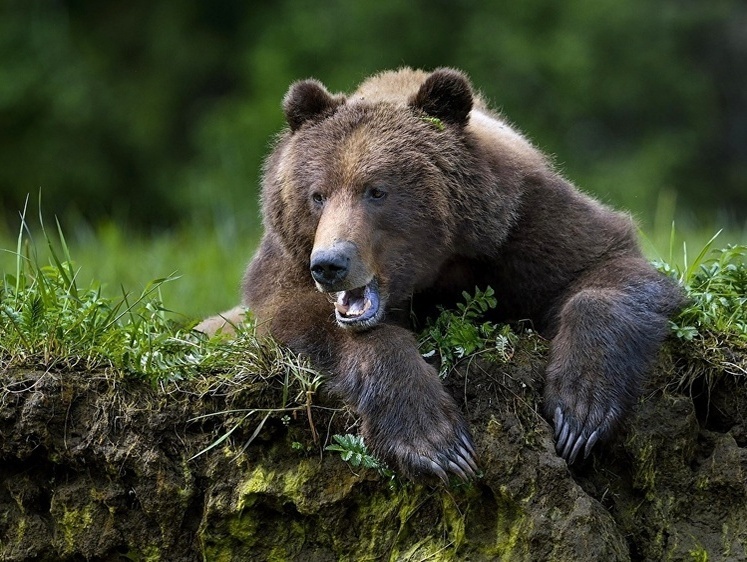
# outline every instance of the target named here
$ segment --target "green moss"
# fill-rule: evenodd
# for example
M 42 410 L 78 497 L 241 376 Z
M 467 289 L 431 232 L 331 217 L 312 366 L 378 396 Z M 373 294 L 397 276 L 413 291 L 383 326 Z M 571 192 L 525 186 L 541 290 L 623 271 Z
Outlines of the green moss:
M 13 539 L 13 543 L 18 544 L 22 543 L 26 534 L 28 527 L 28 522 L 26 517 L 21 516 L 18 521 L 15 531 L 15 536 Z M 0 541 L 0 547 L 2 544 Z
M 460 508 L 453 496 L 444 492 L 441 496 L 442 502 L 443 523 L 450 542 L 455 552 L 461 547 L 465 540 L 465 521 L 466 515 Z
M 652 501 L 656 498 L 654 493 L 656 478 L 656 458 L 654 445 L 650 440 L 642 436 L 634 434 L 628 442 L 628 450 L 634 453 L 635 461 L 633 464 L 634 469 L 633 480 L 633 487 L 644 491 L 648 501 Z
M 132 550 L 128 551 L 125 557 L 134 562 L 160 562 L 161 558 L 161 551 L 156 547 L 146 547 L 142 550 Z
M 294 515 L 284 516 L 285 506 L 292 506 L 300 512 L 299 506 L 306 502 L 309 510 L 318 510 L 318 498 L 314 508 L 314 500 L 305 495 L 307 484 L 318 472 L 312 461 L 301 461 L 293 470 L 273 471 L 256 466 L 237 488 L 235 505 L 222 520 L 217 529 L 206 529 L 201 537 L 205 559 L 223 561 L 238 559 L 246 552 L 261 553 L 269 560 L 285 560 L 294 559 L 302 548 L 307 535 L 306 526 L 313 523 L 305 519 L 299 521 Z
M 255 516 L 252 513 L 246 512 L 237 517 L 230 519 L 228 526 L 230 536 L 238 540 L 244 545 L 251 546 L 255 544 L 259 538 L 258 534 L 259 525 Z
M 306 530 L 301 522 L 297 521 L 290 521 L 289 526 L 289 533 L 292 539 L 272 546 L 267 557 L 268 562 L 283 562 L 296 559 L 298 553 L 301 549 L 306 536 Z
M 262 466 L 258 466 L 240 486 L 238 490 L 238 497 L 237 510 L 241 512 L 254 505 L 256 498 L 256 494 L 261 493 L 266 493 L 270 488 L 271 481 L 275 479 L 275 472 L 266 470 Z
M 695 562 L 708 562 L 709 558 L 707 551 L 701 546 L 699 545 L 693 549 L 688 552 L 691 558 Z
M 221 543 L 219 543 L 203 549 L 203 559 L 212 561 L 213 562 L 232 562 L 233 558 L 232 548 Z
M 76 550 L 76 542 L 79 538 L 93 522 L 93 505 L 87 504 L 80 510 L 64 508 L 62 518 L 58 521 L 58 525 L 61 531 L 63 539 L 65 552 L 71 553 Z
M 319 464 L 318 461 L 313 461 L 309 459 L 302 459 L 293 470 L 286 471 L 282 475 L 282 495 L 293 499 L 295 504 L 300 507 L 300 503 L 304 503 L 306 497 L 302 492 L 307 482 L 315 477 L 321 477 L 318 468 Z
M 495 536 L 495 542 L 493 546 L 486 549 L 486 554 L 497 560 L 505 561 L 522 560 L 528 559 L 528 545 L 525 539 L 532 526 L 526 515 L 525 510 L 513 499 L 505 488 L 501 488 L 497 501 Z

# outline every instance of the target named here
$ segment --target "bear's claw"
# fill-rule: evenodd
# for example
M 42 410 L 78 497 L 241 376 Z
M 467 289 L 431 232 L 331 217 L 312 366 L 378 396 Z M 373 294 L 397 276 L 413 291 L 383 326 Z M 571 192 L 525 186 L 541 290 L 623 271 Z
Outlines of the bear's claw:
M 457 443 L 448 450 L 436 453 L 433 457 L 422 454 L 417 454 L 409 472 L 419 473 L 424 472 L 433 474 L 448 485 L 449 480 L 449 474 L 453 474 L 466 483 L 476 476 L 479 471 L 475 458 L 474 447 L 470 436 L 462 431 L 457 439 Z
M 448 469 L 452 473 L 457 475 L 461 479 L 464 481 L 470 480 L 466 472 L 455 462 L 448 457 L 444 458 L 442 456 L 441 461 L 441 465 Z
M 471 437 L 465 432 L 461 432 L 459 436 L 457 444 L 449 451 L 445 454 L 439 454 L 439 460 L 442 460 L 441 466 L 457 476 L 465 482 L 476 476 L 479 471 L 474 458 L 475 456 L 474 447 Z
M 448 482 L 448 475 L 444 470 L 439 463 L 430 459 L 426 459 L 425 457 L 420 457 L 421 462 L 428 465 L 432 473 L 439 477 L 439 479 L 446 483 Z
M 588 457 L 593 447 L 599 440 L 602 435 L 601 425 L 592 431 L 585 427 L 578 429 L 577 424 L 574 420 L 566 418 L 560 406 L 555 409 L 554 419 L 556 446 L 556 450 L 560 456 L 566 460 L 569 465 L 574 463 L 580 451 L 583 449 L 584 453 L 584 459 Z

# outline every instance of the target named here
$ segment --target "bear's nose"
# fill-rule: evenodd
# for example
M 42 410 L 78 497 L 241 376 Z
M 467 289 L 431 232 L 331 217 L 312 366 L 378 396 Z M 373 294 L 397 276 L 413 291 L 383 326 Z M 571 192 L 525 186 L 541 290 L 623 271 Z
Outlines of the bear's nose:
M 310 265 L 311 274 L 315 281 L 328 290 L 334 290 L 336 285 L 340 284 L 345 279 L 349 272 L 351 257 L 344 247 L 332 247 L 334 248 L 314 251 L 311 256 Z

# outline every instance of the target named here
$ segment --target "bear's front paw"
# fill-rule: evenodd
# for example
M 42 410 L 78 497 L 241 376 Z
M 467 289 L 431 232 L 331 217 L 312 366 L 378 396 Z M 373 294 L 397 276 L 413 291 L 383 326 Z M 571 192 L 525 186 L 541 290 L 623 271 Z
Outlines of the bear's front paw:
M 611 405 L 595 404 L 583 405 L 577 404 L 572 408 L 564 404 L 558 404 L 552 413 L 555 431 L 556 449 L 559 455 L 565 459 L 569 465 L 574 463 L 579 453 L 583 450 L 584 458 L 588 457 L 593 447 L 598 441 L 606 439 L 614 427 L 618 425 L 622 416 L 620 410 Z
M 400 472 L 412 479 L 419 479 L 430 476 L 436 476 L 448 484 L 449 474 L 453 474 L 462 480 L 467 481 L 475 477 L 479 471 L 476 462 L 476 456 L 474 444 L 465 424 L 461 423 L 445 432 L 442 424 L 435 423 L 420 436 L 403 434 L 390 441 L 386 449 L 385 457 L 396 464 Z

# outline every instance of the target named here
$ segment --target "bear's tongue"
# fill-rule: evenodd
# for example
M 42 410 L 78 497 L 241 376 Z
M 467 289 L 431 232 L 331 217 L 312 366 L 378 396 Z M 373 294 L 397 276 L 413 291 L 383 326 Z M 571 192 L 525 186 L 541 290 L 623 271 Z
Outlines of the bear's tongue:
M 357 317 L 363 315 L 372 305 L 370 298 L 366 298 L 366 286 L 355 289 L 338 293 L 335 307 L 342 316 L 349 317 Z

